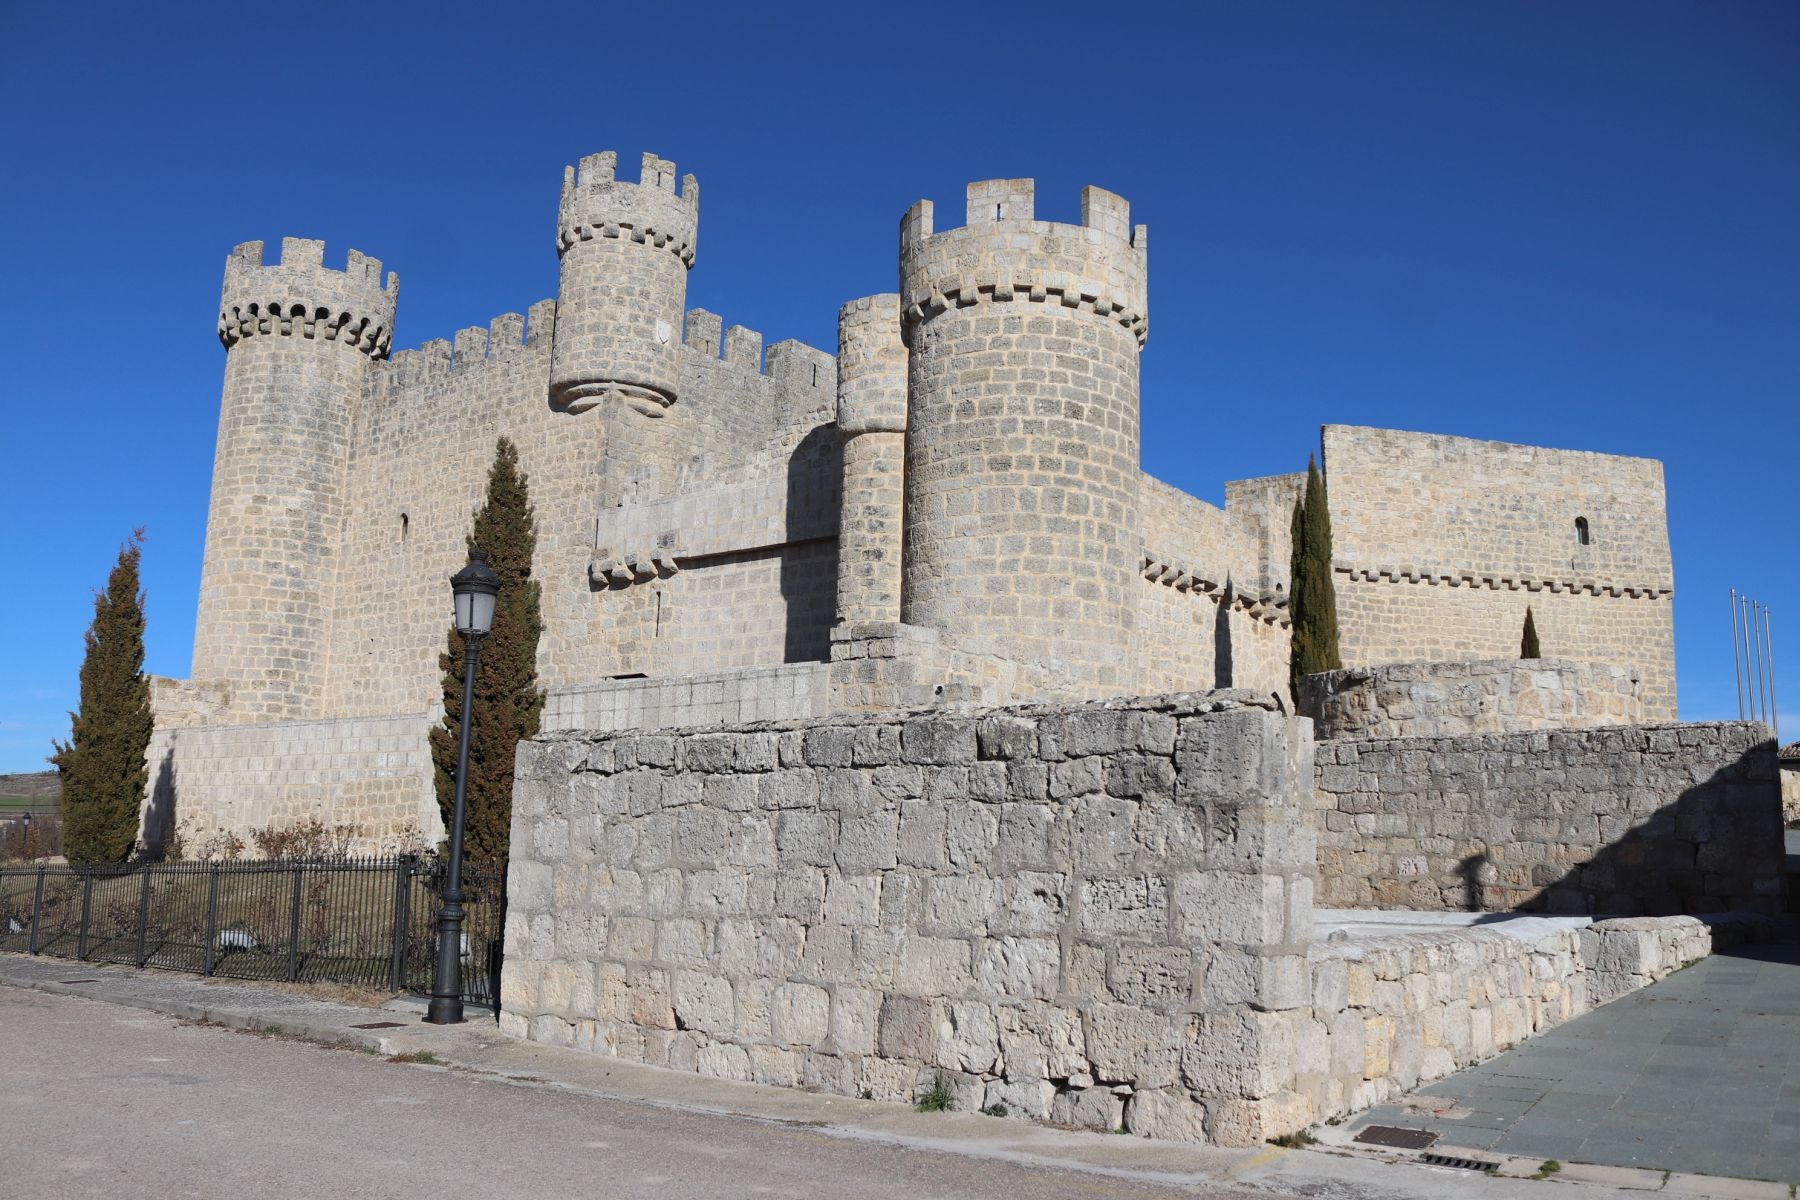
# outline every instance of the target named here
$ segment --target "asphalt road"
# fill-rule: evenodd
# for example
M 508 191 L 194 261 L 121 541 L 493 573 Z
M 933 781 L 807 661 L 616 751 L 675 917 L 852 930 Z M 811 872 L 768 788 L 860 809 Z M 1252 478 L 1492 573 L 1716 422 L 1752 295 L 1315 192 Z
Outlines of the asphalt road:
M 382 1060 L 372 1055 L 183 1024 L 169 1018 L 89 1001 L 0 987 L 0 1196 L 52 1200 L 67 1197 L 374 1198 L 469 1197 L 473 1200 L 658 1197 L 864 1197 L 909 1200 L 973 1197 L 1246 1197 L 1245 1193 L 1158 1185 L 832 1136 L 812 1128 L 596 1098 Z

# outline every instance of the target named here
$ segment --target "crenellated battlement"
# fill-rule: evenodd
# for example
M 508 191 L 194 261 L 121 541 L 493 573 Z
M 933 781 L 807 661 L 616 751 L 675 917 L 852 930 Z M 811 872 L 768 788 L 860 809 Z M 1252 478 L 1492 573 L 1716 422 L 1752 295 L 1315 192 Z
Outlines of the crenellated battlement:
M 583 157 L 577 166 L 565 167 L 558 221 L 557 245 L 559 256 L 579 242 L 599 238 L 625 239 L 673 251 L 689 268 L 693 265 L 697 241 L 699 187 L 692 173 L 683 177 L 677 193 L 675 164 L 652 153 L 642 155 L 639 181 L 631 184 L 616 178 L 617 152 L 607 151 Z
M 1147 338 L 1147 228 L 1131 225 L 1128 201 L 1093 185 L 1082 190 L 1080 225 L 1035 220 L 1035 182 L 1029 178 L 977 181 L 966 186 L 965 226 L 936 232 L 933 203 L 923 199 L 906 212 L 900 226 L 901 310 L 906 330 L 948 309 L 1017 300 L 1095 313 L 1128 329 L 1142 346 Z
M 311 340 L 348 342 L 374 359 L 384 358 L 390 349 L 399 282 L 397 274 L 389 272 L 383 285 L 381 261 L 351 249 L 343 271 L 323 266 L 324 242 L 312 239 L 284 238 L 279 263 L 263 264 L 264 242 L 244 242 L 233 249 L 227 260 L 221 296 L 218 336 L 227 349 L 253 336 L 296 336 Z
M 451 339 L 433 339 L 414 349 L 394 351 L 390 359 L 393 387 L 402 391 L 492 365 L 501 370 L 512 369 L 506 364 L 532 347 L 548 348 L 554 333 L 555 300 L 546 299 L 531 305 L 528 316 L 511 311 L 494 317 L 486 327 L 472 326 L 457 330 Z

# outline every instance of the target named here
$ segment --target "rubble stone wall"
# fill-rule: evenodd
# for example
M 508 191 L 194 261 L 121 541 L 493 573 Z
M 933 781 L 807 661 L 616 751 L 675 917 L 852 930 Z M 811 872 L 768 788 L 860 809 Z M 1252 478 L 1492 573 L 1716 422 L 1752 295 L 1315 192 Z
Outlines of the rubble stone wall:
M 1280 1131 L 1271 1118 L 1293 1111 L 1291 1064 L 1265 1043 L 1271 1014 L 1309 1004 L 1305 949 L 1312 922 L 1311 744 L 1306 725 L 1250 693 L 1217 693 L 928 716 L 885 715 L 709 730 L 544 735 L 520 748 L 515 799 L 502 1027 L 512 1035 L 716 1076 L 908 1101 L 943 1079 L 965 1110 L 1003 1104 L 1010 1114 L 1142 1135 L 1249 1145 Z
M 1733 911 L 1772 913 L 1782 904 L 1784 864 L 1774 742 L 1760 724 L 1730 722 L 1318 743 L 1320 903 L 1335 907 L 1497 911 L 1515 909 L 1628 916 Z
M 1296 707 L 1315 721 L 1315 736 L 1321 739 L 1438 736 L 1643 723 L 1642 682 L 1633 670 L 1606 664 L 1565 660 L 1512 658 L 1476 661 L 1403 663 L 1371 668 L 1346 668 L 1303 677 Z

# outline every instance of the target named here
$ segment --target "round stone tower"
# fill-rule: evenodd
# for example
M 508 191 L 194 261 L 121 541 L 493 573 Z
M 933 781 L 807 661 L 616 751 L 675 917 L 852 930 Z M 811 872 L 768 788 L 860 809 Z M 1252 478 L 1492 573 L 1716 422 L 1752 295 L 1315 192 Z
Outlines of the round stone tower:
M 966 226 L 935 234 L 932 205 L 923 200 L 908 212 L 901 225 L 901 307 L 908 361 L 902 621 L 935 629 L 958 649 L 1038 664 L 1067 677 L 1075 689 L 1099 696 L 1126 687 L 1140 538 L 1136 519 L 1139 473 L 1139 354 L 1146 336 L 1146 233 L 1130 226 L 1127 202 L 1097 187 L 1083 190 L 1081 225 L 1035 221 L 1032 180 L 993 180 L 968 185 Z
M 674 163 L 645 153 L 638 184 L 615 180 L 616 151 L 583 157 L 578 168 L 565 168 L 558 223 L 560 278 L 551 372 L 551 401 L 560 408 L 580 413 L 612 395 L 647 416 L 658 416 L 675 401 L 679 387 L 686 276 L 694 261 L 700 191 L 692 174 L 685 177 L 677 195 Z
M 339 536 L 346 516 L 351 432 L 375 362 L 389 353 L 398 287 L 397 275 L 382 282 L 380 262 L 350 250 L 345 271 L 325 268 L 321 241 L 285 238 L 279 264 L 263 265 L 263 242 L 240 244 L 227 259 L 217 333 L 228 351 L 205 547 L 192 673 L 196 680 L 226 684 L 227 703 L 219 719 L 239 723 L 317 717 L 325 688 L 327 636 Z
M 840 513 L 837 610 L 839 623 L 896 622 L 900 616 L 904 446 L 906 423 L 906 351 L 901 339 L 899 296 L 889 293 L 852 300 L 840 309 L 838 332 L 837 424 L 842 441 L 843 487 Z

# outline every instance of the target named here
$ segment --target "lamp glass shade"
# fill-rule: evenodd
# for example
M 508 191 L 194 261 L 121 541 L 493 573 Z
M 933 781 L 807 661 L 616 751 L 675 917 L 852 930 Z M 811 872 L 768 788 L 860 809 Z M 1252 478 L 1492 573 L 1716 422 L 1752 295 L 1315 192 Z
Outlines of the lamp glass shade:
M 456 625 L 459 632 L 466 634 L 487 634 L 491 629 L 496 602 L 496 594 L 467 590 L 455 594 Z
M 471 555 L 470 563 L 452 578 L 456 629 L 466 635 L 484 635 L 491 631 L 499 582 L 499 578 L 486 564 L 486 553 L 476 549 Z

